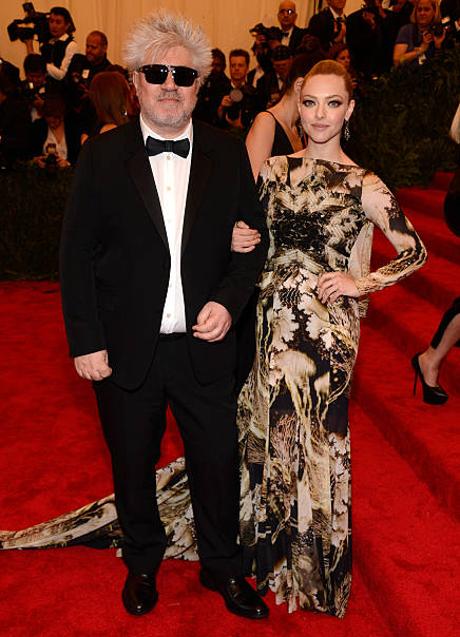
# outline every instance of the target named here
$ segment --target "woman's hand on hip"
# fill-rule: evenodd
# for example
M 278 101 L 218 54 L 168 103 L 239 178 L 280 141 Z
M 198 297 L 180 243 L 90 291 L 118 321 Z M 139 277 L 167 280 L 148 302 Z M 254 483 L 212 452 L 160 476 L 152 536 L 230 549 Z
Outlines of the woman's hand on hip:
M 318 292 L 318 298 L 322 303 L 333 302 L 340 296 L 359 297 L 360 294 L 354 279 L 348 274 L 344 272 L 328 272 L 320 275 L 318 279 L 318 284 L 317 288 Z

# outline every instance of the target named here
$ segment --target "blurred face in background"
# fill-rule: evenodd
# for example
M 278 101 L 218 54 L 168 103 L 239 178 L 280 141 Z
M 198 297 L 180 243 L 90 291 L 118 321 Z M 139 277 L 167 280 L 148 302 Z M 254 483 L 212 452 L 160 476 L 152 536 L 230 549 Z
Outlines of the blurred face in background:
M 59 38 L 63 36 L 67 31 L 67 30 L 70 25 L 63 16 L 51 13 L 48 20 L 49 29 L 52 37 L 55 38 Z
M 276 75 L 285 81 L 288 75 L 292 65 L 293 58 L 292 57 L 285 60 L 275 60 L 272 62 Z
M 330 8 L 340 15 L 342 14 L 346 4 L 346 0 L 328 0 L 328 4 Z
M 435 9 L 431 1 L 432 0 L 419 0 L 416 6 L 415 15 L 417 25 L 421 27 L 427 26 L 431 24 L 435 18 Z
M 295 2 L 288 0 L 286 0 L 280 3 L 278 11 L 278 20 L 282 30 L 285 31 L 289 31 L 295 24 L 297 16 Z
M 249 68 L 247 63 L 245 57 L 241 56 L 232 56 L 229 61 L 230 69 L 230 75 L 232 82 L 238 85 L 244 84 L 246 80 L 246 76 Z
M 45 72 L 37 71 L 29 71 L 24 75 L 26 75 L 26 79 L 27 81 L 32 83 L 35 88 L 40 87 L 45 83 L 46 79 L 46 74 Z
M 48 126 L 51 130 L 55 130 L 61 126 L 63 122 L 63 118 L 62 116 L 55 114 L 57 115 L 49 115 L 45 116 L 45 119 L 48 125 Z
M 349 71 L 351 62 L 349 50 L 348 49 L 344 49 L 339 53 L 338 54 L 335 58 L 336 61 L 346 68 L 347 71 Z
M 219 56 L 213 56 L 212 59 L 211 68 L 211 72 L 215 74 L 219 74 L 224 72 L 226 66 L 225 61 Z
M 107 46 L 103 44 L 100 36 L 96 34 L 89 34 L 86 40 L 86 49 L 85 51 L 86 57 L 91 64 L 97 64 L 103 61 L 106 55 L 107 50 Z

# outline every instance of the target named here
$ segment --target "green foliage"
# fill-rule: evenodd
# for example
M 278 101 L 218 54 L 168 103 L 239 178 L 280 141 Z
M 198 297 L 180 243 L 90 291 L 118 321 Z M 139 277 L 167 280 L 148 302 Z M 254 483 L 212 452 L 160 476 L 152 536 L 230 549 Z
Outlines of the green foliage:
M 454 170 L 457 151 L 455 144 L 447 137 L 451 122 L 459 101 L 460 79 L 460 46 L 445 51 L 443 55 L 420 66 L 400 66 L 367 87 L 355 110 L 352 120 L 352 138 L 348 151 L 357 163 L 376 172 L 390 187 L 428 184 L 437 170 Z
M 73 171 L 65 169 L 50 173 L 36 167 L 24 167 L 14 171 L 0 174 L 1 205 L 0 210 L 0 279 L 26 278 L 31 279 L 48 279 L 57 277 L 59 239 L 65 203 L 69 192 Z

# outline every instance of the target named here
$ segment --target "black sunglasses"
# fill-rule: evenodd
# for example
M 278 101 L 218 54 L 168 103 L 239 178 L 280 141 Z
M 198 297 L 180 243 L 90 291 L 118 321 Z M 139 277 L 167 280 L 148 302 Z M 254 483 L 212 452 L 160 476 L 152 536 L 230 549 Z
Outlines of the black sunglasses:
M 159 64 L 151 64 L 149 65 L 145 65 L 137 69 L 138 71 L 143 73 L 147 82 L 151 84 L 163 84 L 166 80 L 169 72 L 171 72 L 175 84 L 180 87 L 191 87 L 198 76 L 198 71 L 194 69 L 184 66 L 179 66 Z

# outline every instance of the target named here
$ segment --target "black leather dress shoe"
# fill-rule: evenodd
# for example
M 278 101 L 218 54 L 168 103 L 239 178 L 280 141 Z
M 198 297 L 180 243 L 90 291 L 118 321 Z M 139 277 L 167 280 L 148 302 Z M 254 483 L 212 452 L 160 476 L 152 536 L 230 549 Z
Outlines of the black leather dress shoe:
M 155 575 L 147 574 L 143 574 L 137 575 L 129 573 L 126 580 L 122 593 L 122 599 L 126 610 L 133 615 L 142 615 L 152 610 L 156 604 L 158 599 L 158 595 L 156 587 L 156 579 Z
M 200 573 L 200 580 L 203 586 L 221 594 L 229 611 L 237 615 L 251 619 L 260 619 L 267 618 L 269 614 L 269 609 L 257 593 L 242 576 L 221 579 L 215 578 L 207 569 L 202 569 Z

